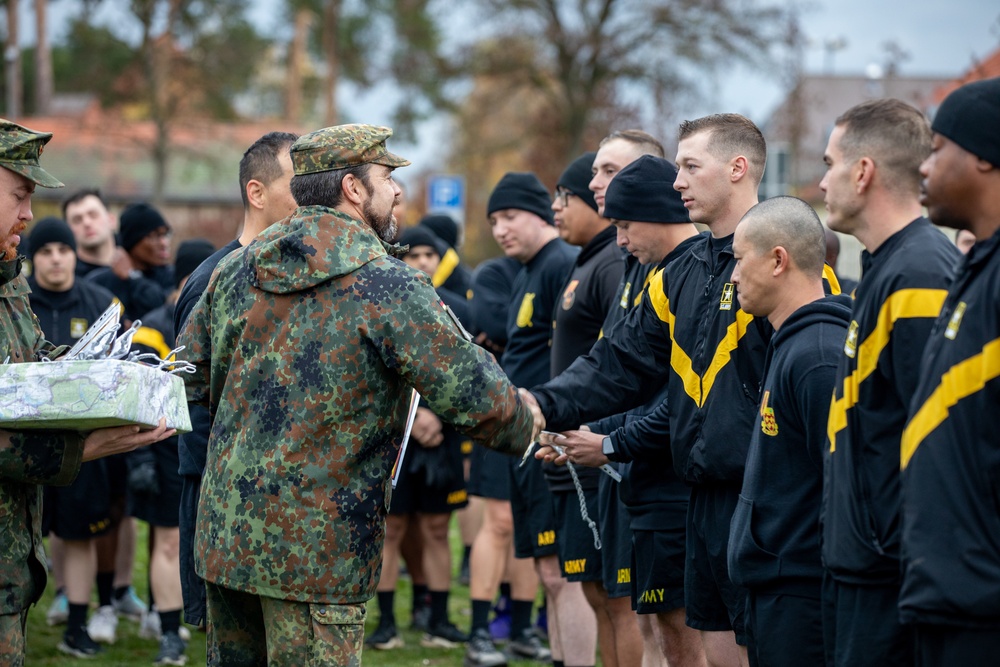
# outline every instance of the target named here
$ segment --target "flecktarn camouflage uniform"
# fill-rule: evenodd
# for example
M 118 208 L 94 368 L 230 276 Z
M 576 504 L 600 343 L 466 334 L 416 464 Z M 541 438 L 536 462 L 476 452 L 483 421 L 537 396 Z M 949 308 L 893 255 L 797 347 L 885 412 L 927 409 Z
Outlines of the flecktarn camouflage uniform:
M 23 654 L 23 619 L 28 607 L 39 599 L 44 589 L 46 578 L 45 558 L 41 530 L 41 484 L 64 485 L 72 482 L 79 470 L 82 458 L 82 441 L 75 433 L 39 431 L 9 432 L 9 446 L 0 445 L 0 592 L 0 663 L 9 664 Z M 35 361 L 37 353 L 47 347 L 28 302 L 29 289 L 25 278 L 20 273 L 20 260 L 0 262 L 0 361 L 10 357 L 10 363 Z
M 436 414 L 483 444 L 513 454 L 524 450 L 531 433 L 531 417 L 491 355 L 463 339 L 446 314 L 427 277 L 394 258 L 368 225 L 327 207 L 301 207 L 289 218 L 269 228 L 251 245 L 226 257 L 217 269 L 178 342 L 199 371 L 188 378 L 189 400 L 208 404 L 213 420 L 195 537 L 197 573 L 213 584 L 236 593 L 308 604 L 313 623 L 354 625 L 358 660 L 363 631 L 364 603 L 374 595 L 379 575 L 390 474 L 405 424 L 411 386 L 422 394 Z M 216 622 L 239 625 L 213 613 L 212 595 L 221 593 L 218 587 L 209 597 L 209 631 Z
M 35 431 L 4 432 L 0 438 L 0 665 L 21 665 L 24 657 L 24 625 L 28 607 L 39 599 L 45 587 L 46 575 L 41 530 L 41 484 L 65 485 L 70 483 L 78 473 L 82 458 L 82 441 L 75 433 Z M 9 358 L 10 363 L 37 361 L 38 353 L 49 347 L 29 306 L 27 281 L 21 273 L 21 259 L 0 261 L 0 362 Z M 44 187 L 62 187 L 61 183 L 39 166 L 38 158 L 52 134 L 37 132 L 0 118 L 0 165 Z M 10 387 L 0 387 L 0 391 L 9 391 Z

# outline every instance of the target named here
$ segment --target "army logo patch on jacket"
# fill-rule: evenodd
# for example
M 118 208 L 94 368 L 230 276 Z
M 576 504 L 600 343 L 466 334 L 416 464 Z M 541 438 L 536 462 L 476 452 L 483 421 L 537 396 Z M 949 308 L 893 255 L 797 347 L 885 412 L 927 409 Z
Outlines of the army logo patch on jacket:
M 88 327 L 88 321 L 84 318 L 71 318 L 70 323 L 70 336 L 75 339 L 82 338 Z
M 516 320 L 516 326 L 520 328 L 528 327 L 532 327 L 533 307 L 533 301 L 535 297 L 535 294 L 530 292 L 525 294 L 519 308 Z
M 734 283 L 725 283 L 722 290 L 719 309 L 728 311 L 732 309 L 735 291 Z
M 849 358 L 854 358 L 856 354 L 859 325 L 858 325 L 857 321 L 852 321 L 848 329 L 848 333 L 845 341 L 844 352 Z
M 951 317 L 944 333 L 945 338 L 953 341 L 956 337 L 967 306 L 966 302 L 959 302 L 954 311 Z
M 568 285 L 563 295 L 562 304 L 562 308 L 567 311 L 571 309 L 575 301 L 575 292 L 580 280 L 572 280 Z

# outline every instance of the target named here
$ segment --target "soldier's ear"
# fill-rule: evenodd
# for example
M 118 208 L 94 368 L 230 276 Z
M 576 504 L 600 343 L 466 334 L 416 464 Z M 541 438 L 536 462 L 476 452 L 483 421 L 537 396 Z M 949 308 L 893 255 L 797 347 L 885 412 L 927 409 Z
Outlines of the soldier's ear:
M 341 188 L 345 199 L 353 204 L 360 206 L 364 204 L 368 197 L 368 192 L 361 179 L 352 174 L 346 174 L 341 181 Z
M 782 246 L 777 246 L 772 249 L 773 275 L 776 276 L 787 271 L 790 267 L 790 257 L 788 251 Z
M 265 185 L 256 179 L 250 179 L 246 185 L 246 190 L 247 200 L 250 206 L 259 210 L 263 210 L 265 203 Z

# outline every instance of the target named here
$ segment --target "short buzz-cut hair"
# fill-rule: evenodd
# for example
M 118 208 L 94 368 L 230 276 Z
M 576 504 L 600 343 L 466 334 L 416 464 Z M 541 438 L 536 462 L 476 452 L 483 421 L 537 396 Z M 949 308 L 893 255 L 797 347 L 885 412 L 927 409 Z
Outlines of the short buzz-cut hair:
M 256 180 L 268 186 L 283 173 L 279 160 L 281 154 L 288 151 L 291 145 L 298 139 L 298 135 L 292 133 L 275 131 L 265 134 L 254 142 L 244 153 L 239 166 L 239 181 L 244 210 L 249 210 L 249 204 L 246 188 L 250 180 Z
M 343 200 L 343 191 L 342 187 L 343 179 L 349 174 L 360 180 L 369 194 L 372 190 L 369 172 L 372 163 L 365 163 L 345 168 L 305 174 L 297 174 L 292 177 L 290 185 L 290 191 L 298 206 L 322 206 L 333 208 L 339 205 Z
M 644 155 L 651 155 L 662 158 L 666 157 L 664 148 L 661 142 L 647 132 L 637 129 L 626 129 L 612 132 L 599 143 L 599 148 L 610 142 L 616 140 L 620 140 L 633 145 Z
M 744 238 L 758 252 L 767 252 L 778 245 L 786 249 L 791 260 L 803 273 L 817 278 L 822 277 L 826 253 L 826 239 L 825 230 L 814 208 L 803 200 L 789 196 L 779 196 L 762 201 L 750 209 L 743 217 L 740 224 L 745 225 Z
M 918 196 L 921 182 L 919 171 L 920 164 L 931 154 L 931 129 L 927 118 L 916 108 L 898 99 L 884 98 L 864 102 L 852 107 L 837 118 L 834 124 L 844 130 L 838 145 L 845 159 L 852 162 L 868 156 L 885 175 L 881 181 L 888 190 L 904 195 Z
M 62 218 L 67 221 L 67 213 L 68 207 L 81 201 L 90 196 L 97 198 L 106 209 L 107 205 L 99 189 L 97 188 L 84 188 L 74 192 L 64 199 L 62 203 Z
M 726 162 L 742 154 L 748 161 L 748 174 L 756 187 L 760 184 L 766 163 L 766 142 L 759 128 L 750 120 L 743 115 L 732 113 L 724 113 L 706 116 L 693 120 L 686 120 L 681 123 L 679 130 L 679 140 L 683 140 L 696 134 L 710 132 L 707 148 L 712 155 Z

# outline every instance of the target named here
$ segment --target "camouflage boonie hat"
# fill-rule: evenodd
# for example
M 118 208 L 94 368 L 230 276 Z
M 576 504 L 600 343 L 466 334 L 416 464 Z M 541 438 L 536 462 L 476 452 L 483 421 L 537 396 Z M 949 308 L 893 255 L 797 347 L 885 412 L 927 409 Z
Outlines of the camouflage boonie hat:
M 409 165 L 410 161 L 388 152 L 384 142 L 393 134 L 391 128 L 362 124 L 350 124 L 325 128 L 302 136 L 293 145 L 290 150 L 295 175 L 300 175 L 347 168 L 368 163 L 380 164 L 390 167 L 401 167 Z
M 43 146 L 53 137 L 52 133 L 38 132 L 29 129 L 5 119 L 0 119 L 0 166 L 5 167 L 46 188 L 57 188 L 65 186 L 41 167 L 38 160 L 43 150 Z

